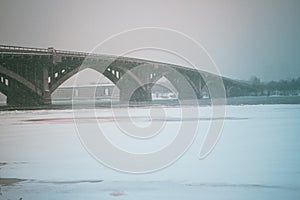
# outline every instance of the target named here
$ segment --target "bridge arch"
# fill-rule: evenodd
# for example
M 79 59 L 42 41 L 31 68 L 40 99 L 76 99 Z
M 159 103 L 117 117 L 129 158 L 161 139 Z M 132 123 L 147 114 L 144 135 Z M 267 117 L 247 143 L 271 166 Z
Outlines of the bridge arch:
M 178 91 L 171 82 L 171 81 L 164 76 L 162 76 L 155 82 L 151 88 L 151 91 L 154 96 L 154 98 L 162 99 L 166 98 L 166 99 L 170 98 L 174 99 L 178 99 Z
M 0 83 L 1 81 L 0 88 L 1 92 L 5 94 L 7 97 L 8 93 L 8 87 L 11 87 L 11 80 L 16 81 L 24 86 L 30 90 L 34 93 L 39 94 L 37 95 L 42 96 L 42 91 L 32 83 L 23 77 L 16 73 L 6 68 L 4 68 L 1 64 L 0 67 Z M 6 84 L 6 88 L 5 86 Z
M 29 106 L 45 104 L 50 104 L 51 102 L 47 95 L 47 91 L 43 91 L 40 87 L 42 86 L 36 83 L 35 84 L 28 80 L 24 77 L 13 71 L 0 65 L 0 90 L 6 97 L 6 103 L 7 105 L 16 106 Z
M 128 94 L 127 84 L 121 81 L 120 80 L 125 73 L 129 82 L 134 84 L 135 85 L 142 85 L 140 77 L 132 71 L 133 70 L 122 66 L 122 64 L 117 65 L 114 63 L 109 64 L 111 65 L 105 66 L 101 66 L 101 63 L 95 63 L 92 65 L 85 65 L 85 63 L 82 63 L 84 64 L 75 67 L 68 71 L 62 76 L 57 80 L 51 84 L 51 81 L 49 84 L 49 89 L 50 93 L 53 93 L 57 88 L 68 80 L 72 77 L 81 72 L 84 70 L 89 69 L 93 70 L 101 74 L 116 86 L 119 90 L 120 95 L 120 99 Z M 136 93 L 135 92 L 131 95 L 134 97 L 129 99 L 131 100 L 138 96 L 142 93 L 148 92 L 146 91 L 141 90 Z M 55 80 L 51 76 L 50 79 Z M 150 101 L 149 97 L 147 97 Z
M 203 82 L 201 78 L 199 80 L 200 74 L 196 73 L 191 74 L 193 75 L 188 75 L 184 73 L 182 73 L 176 69 L 173 69 L 169 67 L 165 67 L 163 66 L 159 68 L 157 72 L 153 72 L 158 76 L 154 76 L 153 83 L 158 83 L 161 79 L 165 79 L 172 85 L 173 89 L 172 87 L 173 91 L 175 89 L 177 94 L 177 98 L 183 100 L 195 100 L 200 98 L 200 93 L 203 86 L 200 84 Z
M 81 65 L 74 68 L 68 72 L 66 73 L 59 79 L 54 83 L 51 85 L 50 83 L 50 87 L 49 89 L 50 93 L 53 93 L 57 88 L 68 80 L 72 77 L 73 77 L 77 74 L 87 69 L 90 69 L 95 71 L 96 72 L 101 74 L 110 81 L 117 87 L 119 86 L 115 83 L 117 83 L 121 75 L 120 76 L 120 71 L 115 69 L 110 69 L 112 68 L 108 67 L 105 69 L 102 68 L 94 65 L 88 66 Z
M 3 95 L 8 96 L 9 88 L 8 90 L 8 85 L 5 84 L 5 80 L 3 76 L 2 75 L 1 73 L 0 75 L 0 91 Z
M 87 100 L 93 98 L 97 99 L 101 99 L 110 97 L 114 98 L 119 97 L 119 90 L 116 84 L 115 84 L 103 74 L 96 70 L 91 68 L 85 68 L 81 70 L 71 76 L 67 75 L 68 79 L 63 81 L 52 93 L 51 96 L 52 100 L 57 101 L 64 99 L 78 98 L 83 100 L 85 99 Z
M 0 92 L 0 105 L 6 105 L 7 98 L 7 94 L 6 96 L 5 94 L 1 92 L 1 89 Z

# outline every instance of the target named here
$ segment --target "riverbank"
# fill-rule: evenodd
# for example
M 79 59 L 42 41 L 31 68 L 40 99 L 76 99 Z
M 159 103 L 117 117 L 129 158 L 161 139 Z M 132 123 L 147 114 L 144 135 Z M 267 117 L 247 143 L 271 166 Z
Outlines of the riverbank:
M 0 111 L 13 110 L 33 110 L 48 109 L 52 110 L 67 109 L 80 109 L 99 108 L 120 107 L 127 107 L 128 104 L 121 103 L 117 101 L 112 101 L 108 100 L 104 101 L 82 100 L 74 103 L 71 99 L 67 100 L 53 100 L 52 105 L 28 106 L 22 107 L 18 106 L 14 106 L 0 105 Z M 279 104 L 300 104 L 300 96 L 244 96 L 240 97 L 231 97 L 226 99 L 226 105 L 244 105 Z M 130 106 L 134 107 L 139 106 L 179 106 L 179 101 L 176 99 L 168 99 L 164 100 L 154 100 L 150 102 L 131 103 Z M 201 99 L 196 102 L 194 101 L 186 101 L 180 102 L 185 105 L 195 105 L 195 103 L 201 106 L 206 106 L 211 105 L 210 99 Z

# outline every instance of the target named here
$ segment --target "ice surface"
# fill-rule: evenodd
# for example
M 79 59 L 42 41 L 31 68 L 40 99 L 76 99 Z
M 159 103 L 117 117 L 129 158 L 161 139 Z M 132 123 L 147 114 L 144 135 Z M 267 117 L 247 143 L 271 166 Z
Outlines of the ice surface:
M 10 178 L 27 179 L 25 181 L 9 185 L 0 185 L 0 199 L 74 199 L 168 199 L 300 199 L 300 193 L 300 105 L 253 105 L 251 106 L 226 106 L 226 114 L 221 138 L 212 153 L 206 158 L 202 160 L 198 159 L 200 147 L 210 124 L 211 111 L 210 107 L 193 108 L 199 110 L 199 118 L 190 120 L 199 120 L 199 127 L 196 139 L 187 152 L 176 162 L 172 165 L 156 172 L 141 175 L 127 174 L 113 170 L 103 165 L 90 156 L 82 145 L 78 137 L 74 121 L 74 111 L 70 110 L 12 111 L 0 111 L 0 174 L 0 178 Z M 75 121 L 87 127 L 97 122 L 107 137 L 114 144 L 129 151 L 149 152 L 158 148 L 162 148 L 174 138 L 180 126 L 180 107 L 174 108 L 162 108 L 166 113 L 164 131 L 149 140 L 135 140 L 122 133 L 116 124 L 115 120 L 129 120 L 120 116 L 114 116 L 110 109 L 80 110 L 76 111 L 75 116 L 81 116 Z M 143 127 L 150 123 L 149 108 L 130 108 L 130 113 L 135 124 Z M 158 123 L 160 118 L 156 117 Z

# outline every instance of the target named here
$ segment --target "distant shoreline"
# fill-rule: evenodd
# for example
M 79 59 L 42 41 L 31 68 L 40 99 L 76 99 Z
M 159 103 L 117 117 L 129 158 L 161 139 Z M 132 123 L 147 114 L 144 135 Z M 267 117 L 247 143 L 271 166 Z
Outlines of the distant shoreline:
M 231 97 L 226 99 L 226 105 L 253 105 L 284 104 L 300 104 L 300 96 L 243 96 L 239 97 Z M 52 105 L 31 106 L 27 107 L 20 107 L 12 106 L 0 105 L 0 111 L 25 110 L 52 110 L 69 109 L 73 109 L 73 106 L 71 100 L 64 100 L 60 101 L 56 99 Z M 76 108 L 80 109 L 99 108 L 109 108 L 113 106 L 116 107 L 123 107 L 128 106 L 117 101 L 113 102 L 107 101 L 96 101 L 95 103 L 92 101 L 83 101 L 80 103 L 76 104 Z M 166 100 L 153 100 L 152 102 L 148 102 L 134 103 L 129 105 L 133 107 L 139 106 L 143 107 L 144 106 L 178 106 L 179 104 L 178 100 L 174 99 L 170 99 Z M 210 99 L 201 99 L 197 101 L 199 106 L 207 106 L 211 105 Z M 195 102 L 188 101 L 184 101 L 184 105 L 195 105 Z

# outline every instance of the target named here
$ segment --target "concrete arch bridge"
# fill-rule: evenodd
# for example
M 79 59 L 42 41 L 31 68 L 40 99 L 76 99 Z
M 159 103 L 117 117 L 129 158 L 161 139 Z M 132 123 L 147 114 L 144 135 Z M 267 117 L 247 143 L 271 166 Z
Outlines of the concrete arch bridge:
M 242 82 L 219 76 L 207 72 L 176 65 L 134 58 L 92 54 L 81 52 L 57 50 L 53 48 L 33 48 L 13 46 L 0 45 L 0 92 L 7 96 L 7 105 L 13 105 L 22 106 L 51 104 L 51 94 L 62 84 L 72 76 L 87 68 L 95 70 L 101 73 L 119 88 L 120 92 L 120 100 L 133 102 L 144 101 L 151 101 L 151 89 L 156 82 L 163 77 L 169 80 L 176 89 L 178 93 L 178 98 L 183 100 L 194 99 L 201 99 L 203 90 L 209 86 L 209 84 L 214 84 L 216 79 L 220 79 L 223 81 L 227 97 L 251 90 L 250 86 Z

